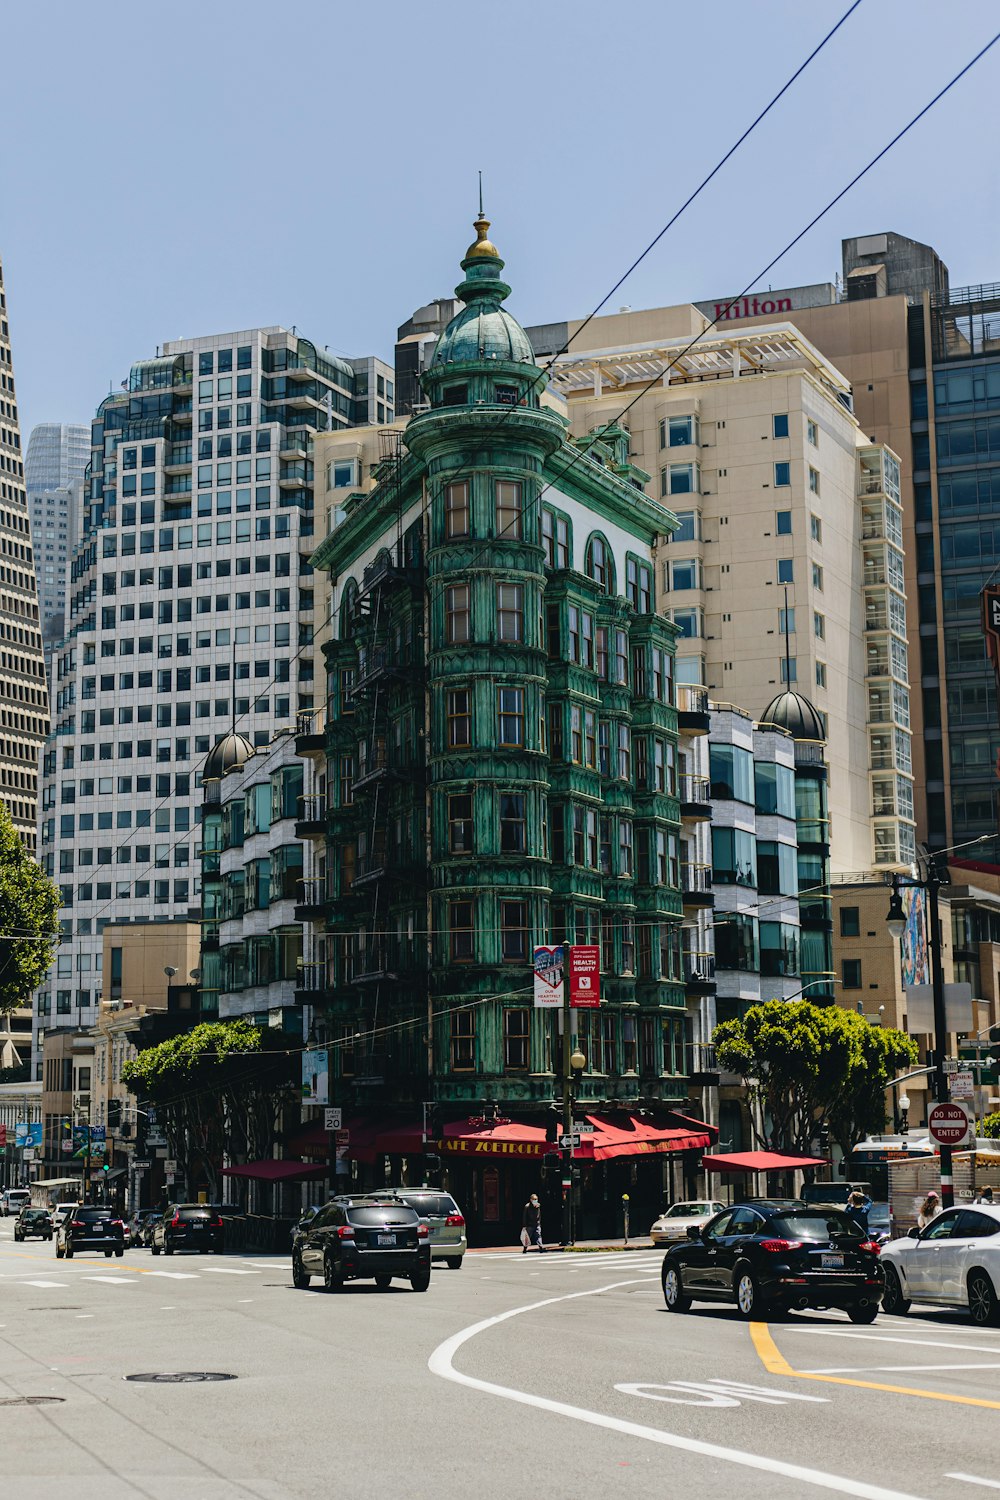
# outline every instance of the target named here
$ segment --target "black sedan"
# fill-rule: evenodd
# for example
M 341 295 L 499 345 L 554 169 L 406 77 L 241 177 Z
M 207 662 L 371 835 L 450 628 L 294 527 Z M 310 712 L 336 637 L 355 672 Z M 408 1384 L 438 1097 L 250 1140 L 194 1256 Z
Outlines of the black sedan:
M 62 1221 L 56 1233 L 55 1246 L 57 1258 L 72 1258 L 75 1253 L 85 1250 L 103 1250 L 106 1257 L 124 1255 L 124 1225 L 122 1220 L 110 1207 L 77 1205 Z
M 158 1256 L 161 1250 L 169 1256 L 176 1250 L 190 1249 L 202 1253 L 213 1252 L 220 1255 L 224 1248 L 224 1226 L 222 1218 L 209 1206 L 201 1204 L 178 1204 L 168 1206 L 161 1219 L 155 1222 L 149 1241 L 153 1256 Z
M 670 1312 L 687 1312 L 694 1301 L 735 1303 L 742 1317 L 753 1320 L 793 1309 L 834 1308 L 845 1310 L 854 1323 L 871 1323 L 876 1318 L 885 1284 L 877 1246 L 846 1213 L 819 1205 L 799 1208 L 779 1207 L 760 1202 L 739 1204 L 716 1216 L 700 1229 L 691 1228 L 688 1241 L 671 1248 L 664 1257 L 661 1278 L 665 1303 Z
M 48 1209 L 36 1207 L 25 1207 L 20 1212 L 14 1226 L 13 1236 L 15 1241 L 23 1241 L 28 1238 L 35 1237 L 52 1241 L 54 1231 L 52 1217 Z

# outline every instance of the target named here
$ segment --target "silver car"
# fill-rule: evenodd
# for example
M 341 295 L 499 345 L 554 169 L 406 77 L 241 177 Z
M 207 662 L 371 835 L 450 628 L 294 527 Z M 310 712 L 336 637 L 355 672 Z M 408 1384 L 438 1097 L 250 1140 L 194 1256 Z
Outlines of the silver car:
M 451 1269 L 460 1270 L 467 1247 L 466 1226 L 464 1216 L 453 1197 L 444 1190 L 432 1188 L 399 1188 L 387 1192 L 384 1196 L 401 1200 L 413 1208 L 428 1227 L 432 1261 L 442 1261 Z M 372 1197 L 383 1196 L 382 1192 L 375 1192 Z
M 702 1227 L 713 1216 L 724 1209 L 725 1205 L 715 1200 L 698 1200 L 676 1203 L 669 1208 L 651 1225 L 650 1236 L 654 1245 L 670 1245 L 687 1239 L 687 1229 L 692 1226 Z

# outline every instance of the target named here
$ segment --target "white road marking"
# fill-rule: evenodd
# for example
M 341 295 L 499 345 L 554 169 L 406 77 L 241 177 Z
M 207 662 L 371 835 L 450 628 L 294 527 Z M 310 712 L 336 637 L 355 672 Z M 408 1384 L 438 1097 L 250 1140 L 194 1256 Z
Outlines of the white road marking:
M 792 1401 L 802 1401 L 819 1404 L 828 1404 L 830 1399 L 721 1379 L 712 1379 L 707 1382 L 674 1381 L 667 1384 L 637 1383 L 616 1384 L 615 1389 L 628 1395 L 675 1404 L 723 1408 L 738 1408 L 744 1400 L 763 1404 L 782 1405 Z M 661 1395 L 660 1392 L 681 1393 Z
M 135 1285 L 134 1278 L 130 1277 L 112 1276 L 88 1275 L 82 1279 L 105 1283 Z
M 198 1279 L 197 1273 L 186 1273 L 162 1271 L 157 1270 L 148 1272 L 149 1275 L 162 1278 L 175 1279 Z
M 23 1284 L 41 1288 L 60 1288 L 68 1286 L 68 1283 L 48 1280 L 27 1280 Z
M 798 1372 L 802 1374 L 832 1375 L 837 1374 L 864 1374 L 878 1372 L 903 1373 L 917 1373 L 941 1371 L 988 1370 L 1000 1369 L 1000 1364 L 988 1363 L 960 1363 L 958 1364 L 928 1364 L 893 1366 L 831 1367 Z
M 207 1265 L 203 1267 L 203 1272 L 217 1274 L 226 1274 L 242 1276 L 256 1274 L 252 1271 L 239 1268 L 220 1266 L 213 1266 Z M 280 1268 L 287 1271 L 289 1267 L 285 1266 Z
M 871 1341 L 889 1344 L 900 1344 L 931 1348 L 954 1349 L 969 1353 L 974 1352 L 1000 1355 L 1000 1348 L 993 1346 L 981 1346 L 964 1343 L 953 1343 L 940 1340 L 926 1340 L 852 1331 L 789 1325 L 789 1331 L 805 1334 L 809 1334 Z
M 1000 1490 L 1000 1481 L 980 1477 L 960 1472 L 946 1473 L 945 1477 L 996 1490 Z
M 657 1429 L 527 1392 L 494 1384 L 456 1371 L 452 1362 L 459 1349 L 471 1339 L 514 1317 L 562 1302 L 600 1294 L 635 1284 L 631 1281 L 623 1281 L 575 1293 L 552 1297 L 496 1315 L 463 1329 L 439 1345 L 429 1357 L 428 1366 L 432 1373 L 471 1389 L 620 1434 L 766 1473 L 779 1475 L 842 1495 L 854 1496 L 858 1500 L 916 1500 L 912 1495 L 783 1461 Z
M 261 1262 L 257 1260 L 246 1260 L 242 1263 L 252 1266 L 256 1269 L 266 1269 L 281 1270 L 288 1271 L 290 1262 L 272 1263 Z
M 93 1319 L 95 1315 L 85 1314 L 77 1314 L 77 1319 L 80 1320 Z

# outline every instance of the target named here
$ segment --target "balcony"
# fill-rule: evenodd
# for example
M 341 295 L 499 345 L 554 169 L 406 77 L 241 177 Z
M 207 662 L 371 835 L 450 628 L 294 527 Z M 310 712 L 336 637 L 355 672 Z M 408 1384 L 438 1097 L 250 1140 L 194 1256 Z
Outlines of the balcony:
M 321 962 L 304 962 L 297 968 L 295 990 L 296 1003 L 314 1005 L 323 1001 L 327 992 L 326 966 Z
M 716 1087 L 719 1082 L 719 1072 L 715 1046 L 709 1043 L 690 1043 L 687 1047 L 687 1082 L 697 1087 Z
M 296 817 L 296 838 L 305 838 L 324 834 L 326 830 L 326 802 L 323 794 L 313 793 L 298 797 Z
M 325 747 L 325 728 L 321 711 L 316 712 L 300 712 L 296 718 L 296 755 L 303 755 L 323 752 Z
M 356 697 L 365 692 L 373 685 L 388 680 L 405 672 L 407 668 L 394 660 L 387 648 L 363 649 L 359 654 L 358 670 L 351 697 Z
M 690 774 L 684 774 L 678 777 L 678 791 L 682 819 L 691 820 L 702 820 L 711 818 L 710 787 L 709 778 Z
M 320 877 L 306 877 L 296 882 L 295 918 L 299 921 L 308 921 L 322 915 L 325 911 L 327 903 L 326 881 Z
M 689 908 L 711 907 L 715 903 L 712 888 L 712 867 L 707 864 L 695 863 L 682 861 L 680 867 L 680 882 L 683 906 Z
M 709 699 L 707 690 L 699 685 L 678 683 L 675 689 L 675 698 L 678 716 L 678 725 L 681 730 L 690 734 L 707 734 L 709 730 Z
M 691 995 L 710 994 L 715 992 L 715 958 L 712 952 L 688 950 L 681 953 L 682 972 L 686 991 Z

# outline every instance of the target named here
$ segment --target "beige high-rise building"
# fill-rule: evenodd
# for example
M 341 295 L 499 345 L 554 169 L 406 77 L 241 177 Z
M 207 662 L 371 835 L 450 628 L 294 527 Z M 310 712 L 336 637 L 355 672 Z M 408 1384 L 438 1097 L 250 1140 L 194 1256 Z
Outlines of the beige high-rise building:
M 49 713 L 33 553 L 24 475 L 6 296 L 0 263 L 0 795 L 28 849 L 35 849 L 38 764 L 39 751 L 49 729 Z
M 704 684 L 715 703 L 732 703 L 757 716 L 785 685 L 809 698 L 823 717 L 828 738 L 831 869 L 843 872 L 909 863 L 915 849 L 899 470 L 894 452 L 868 440 L 853 413 L 851 388 L 843 373 L 788 320 L 707 331 L 705 314 L 690 306 L 597 318 L 553 368 L 553 385 L 567 400 L 573 431 L 579 436 L 621 418 L 630 432 L 630 460 L 652 476 L 649 488 L 675 511 L 681 527 L 658 548 L 657 602 L 682 628 L 677 661 L 678 681 Z

